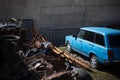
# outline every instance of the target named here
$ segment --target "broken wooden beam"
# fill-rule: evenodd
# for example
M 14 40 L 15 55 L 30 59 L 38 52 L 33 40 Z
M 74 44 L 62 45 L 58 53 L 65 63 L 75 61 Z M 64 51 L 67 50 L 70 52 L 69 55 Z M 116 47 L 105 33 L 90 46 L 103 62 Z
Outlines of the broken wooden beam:
M 45 78 L 41 79 L 42 80 L 50 80 L 58 78 L 62 76 L 70 73 L 70 71 L 60 71 L 62 72 L 55 73 Z
M 65 57 L 65 58 L 69 60 L 67 61 L 73 61 L 71 62 L 75 63 L 88 70 L 90 70 L 90 65 L 86 63 L 79 59 L 77 59 L 77 58 L 72 56 L 68 53 L 62 51 L 58 48 L 52 44 L 48 46 L 50 47 L 49 48 L 56 54 L 60 55 L 61 57 Z M 32 32 L 35 37 L 37 35 L 36 39 L 44 42 L 48 42 L 47 41 L 45 38 L 35 31 L 35 29 L 33 29 Z

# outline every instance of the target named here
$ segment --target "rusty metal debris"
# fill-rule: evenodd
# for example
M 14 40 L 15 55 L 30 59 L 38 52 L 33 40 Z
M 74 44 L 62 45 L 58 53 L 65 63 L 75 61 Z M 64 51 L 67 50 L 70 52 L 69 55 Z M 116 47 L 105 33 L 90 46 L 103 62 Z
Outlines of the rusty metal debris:
M 69 54 L 65 52 L 64 52 L 59 49 L 54 45 L 50 42 L 45 39 L 44 37 L 39 34 L 33 29 L 32 32 L 34 36 L 33 40 L 31 42 L 27 47 L 28 50 L 24 51 L 20 50 L 20 48 L 18 48 L 19 44 L 15 42 L 19 42 L 15 40 L 10 40 L 11 45 L 14 44 L 12 45 L 14 46 L 10 46 L 10 45 L 7 41 L 5 45 L 2 49 L 6 47 L 9 49 L 7 50 L 2 50 L 0 65 L 0 80 L 77 80 L 81 79 L 84 80 L 83 77 L 84 76 L 85 80 L 91 80 L 93 79 L 82 69 L 77 67 L 79 66 L 87 70 L 90 70 L 90 68 L 89 64 L 86 63 L 78 59 L 77 59 Z M 86 73 L 88 78 L 88 79 L 86 77 L 85 79 Z M 85 75 L 83 75 L 84 73 Z

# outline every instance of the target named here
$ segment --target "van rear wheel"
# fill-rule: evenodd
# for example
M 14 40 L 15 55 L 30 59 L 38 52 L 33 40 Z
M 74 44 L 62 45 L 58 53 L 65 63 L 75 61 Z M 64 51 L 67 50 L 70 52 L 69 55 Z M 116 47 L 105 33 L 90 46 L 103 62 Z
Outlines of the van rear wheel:
M 99 69 L 100 65 L 100 64 L 97 57 L 94 55 L 93 54 L 90 58 L 90 63 L 91 67 L 95 69 Z

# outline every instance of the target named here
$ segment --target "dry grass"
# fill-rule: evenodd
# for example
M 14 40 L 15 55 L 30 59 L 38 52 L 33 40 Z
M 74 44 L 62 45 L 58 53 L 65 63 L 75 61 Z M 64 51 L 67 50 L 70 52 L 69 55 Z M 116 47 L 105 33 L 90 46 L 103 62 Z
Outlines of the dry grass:
M 94 80 L 120 80 L 120 77 L 119 79 L 116 75 L 115 77 L 114 75 L 107 72 L 95 70 L 92 71 L 94 72 L 89 72 L 89 73 L 93 79 Z

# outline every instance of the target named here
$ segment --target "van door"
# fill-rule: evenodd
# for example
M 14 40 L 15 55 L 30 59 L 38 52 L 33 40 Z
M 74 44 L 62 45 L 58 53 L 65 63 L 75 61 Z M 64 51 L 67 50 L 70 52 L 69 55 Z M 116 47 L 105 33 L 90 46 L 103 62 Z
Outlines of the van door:
M 93 49 L 93 50 L 97 57 L 99 61 L 103 63 L 105 59 L 106 61 L 108 56 L 107 53 L 107 49 L 106 45 L 107 47 L 106 43 L 106 39 L 104 35 L 97 33 L 96 34 L 95 39 L 95 43 Z
M 85 34 L 85 31 L 84 30 L 80 30 L 78 33 L 76 40 L 74 43 L 75 50 L 74 48 L 74 50 L 80 53 L 81 53 L 82 49 L 82 40 Z
M 82 45 L 82 50 L 84 53 L 84 55 L 89 56 L 89 52 L 92 50 L 94 42 L 95 33 L 94 32 L 86 31 L 85 32 L 84 39 L 81 41 L 83 42 Z

